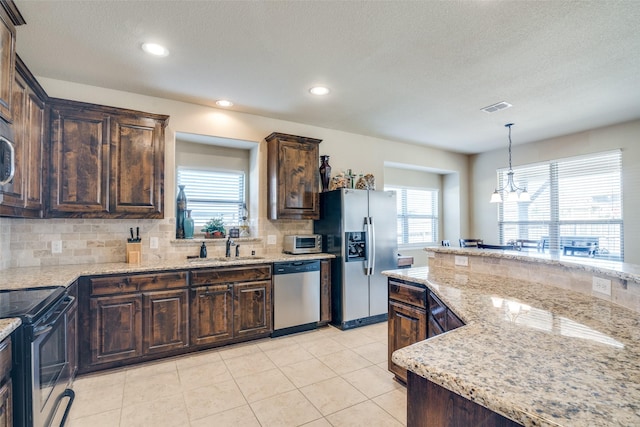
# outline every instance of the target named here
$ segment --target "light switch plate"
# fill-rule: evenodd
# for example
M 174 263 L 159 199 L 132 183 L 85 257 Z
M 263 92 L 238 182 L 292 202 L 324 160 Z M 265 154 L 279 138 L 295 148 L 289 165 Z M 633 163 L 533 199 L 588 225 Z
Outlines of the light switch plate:
M 153 249 L 158 249 L 159 244 L 158 239 L 158 237 L 150 237 L 150 248 Z
M 468 266 L 468 257 L 466 256 L 455 256 L 455 258 L 454 262 L 456 266 Z
M 611 280 L 593 276 L 592 281 L 592 290 L 606 295 L 611 296 Z

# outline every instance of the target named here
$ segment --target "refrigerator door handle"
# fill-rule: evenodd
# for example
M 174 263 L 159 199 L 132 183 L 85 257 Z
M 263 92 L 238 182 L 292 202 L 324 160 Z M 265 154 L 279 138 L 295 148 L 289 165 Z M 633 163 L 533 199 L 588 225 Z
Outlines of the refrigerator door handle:
M 369 248 L 370 261 L 369 264 L 369 270 L 368 274 L 373 276 L 375 269 L 376 243 L 375 228 L 373 218 L 369 216 L 369 228 L 370 236 L 369 240 L 371 244 Z

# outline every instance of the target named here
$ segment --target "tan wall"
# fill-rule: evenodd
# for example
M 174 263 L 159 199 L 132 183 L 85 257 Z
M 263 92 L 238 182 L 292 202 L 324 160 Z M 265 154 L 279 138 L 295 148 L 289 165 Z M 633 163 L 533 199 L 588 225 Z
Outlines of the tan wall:
M 640 226 L 640 218 L 637 214 L 640 210 L 640 192 L 634 190 L 640 183 L 640 120 L 630 122 L 537 142 L 513 146 L 513 166 L 600 152 L 618 148 L 622 149 L 624 244 L 625 262 L 636 264 L 640 264 Z M 489 203 L 490 196 L 496 185 L 496 169 L 507 166 L 507 143 L 504 148 L 472 156 L 470 163 L 470 176 L 473 187 L 470 203 L 471 207 L 468 218 L 473 236 L 482 238 L 487 242 L 498 242 L 497 205 Z

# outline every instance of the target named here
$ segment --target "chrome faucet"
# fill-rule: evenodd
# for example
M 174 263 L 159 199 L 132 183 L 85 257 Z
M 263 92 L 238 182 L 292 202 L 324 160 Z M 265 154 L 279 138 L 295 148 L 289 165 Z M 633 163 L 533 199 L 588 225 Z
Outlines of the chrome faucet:
M 231 246 L 235 246 L 236 245 L 234 241 L 233 242 L 229 236 L 226 242 L 226 248 L 225 257 L 230 257 L 231 255 Z

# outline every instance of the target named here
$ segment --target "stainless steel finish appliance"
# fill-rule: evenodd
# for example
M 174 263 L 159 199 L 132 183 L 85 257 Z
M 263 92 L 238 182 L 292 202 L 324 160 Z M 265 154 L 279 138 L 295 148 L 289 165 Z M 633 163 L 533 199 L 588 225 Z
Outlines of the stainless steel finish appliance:
M 341 328 L 346 329 L 386 320 L 388 312 L 387 279 L 381 275 L 381 271 L 395 269 L 397 252 L 397 212 L 395 192 L 348 189 L 341 189 L 322 193 L 320 199 L 321 219 L 314 222 L 314 232 L 323 235 L 324 242 L 323 251 L 336 255 L 335 262 L 332 262 L 332 323 Z
M 284 236 L 283 247 L 284 253 L 297 254 L 320 253 L 322 250 L 322 235 L 289 235 Z
M 14 421 L 13 425 L 17 427 L 49 427 L 59 409 L 64 411 L 59 425 L 64 425 L 74 396 L 73 391 L 67 387 L 73 382 L 75 373 L 70 365 L 70 358 L 67 332 L 70 327 L 67 314 L 78 305 L 74 297 L 66 295 L 64 287 L 43 287 L 0 292 L 0 317 L 21 317 L 22 325 L 12 334 L 14 366 L 12 376 L 14 392 L 14 403 L 13 407 Z
M 299 261 L 274 263 L 273 282 L 274 322 L 274 331 L 271 336 L 278 336 L 315 328 L 320 319 L 320 262 L 316 260 L 303 260 Z

